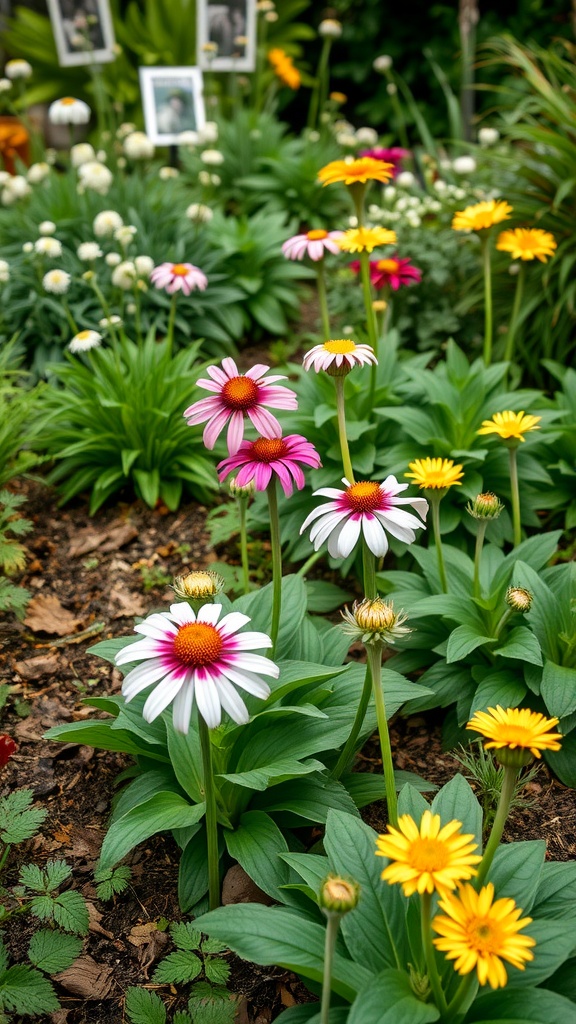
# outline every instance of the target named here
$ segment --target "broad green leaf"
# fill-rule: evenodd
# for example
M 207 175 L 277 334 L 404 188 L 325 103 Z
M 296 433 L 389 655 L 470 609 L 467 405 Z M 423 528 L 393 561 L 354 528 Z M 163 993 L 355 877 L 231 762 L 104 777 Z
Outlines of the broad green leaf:
M 269 812 L 277 812 L 281 815 L 295 815 L 306 820 L 325 824 L 328 812 L 332 808 L 357 815 L 356 806 L 343 784 L 332 779 L 325 775 L 313 775 L 277 785 L 253 800 L 253 806 Z M 356 779 L 355 774 L 349 778 Z
M 131 1024 L 166 1024 L 166 1010 L 162 1001 L 158 995 L 143 988 L 130 987 L 126 990 L 125 1005 L 125 1011 Z
M 262 811 L 255 810 L 244 813 L 237 828 L 232 831 L 225 831 L 225 839 L 229 855 L 239 863 L 249 876 L 262 890 L 275 899 L 280 901 L 283 897 L 278 887 L 288 882 L 289 873 L 286 864 L 280 859 L 280 855 L 289 852 L 286 840 L 278 827 L 269 815 Z
M 432 812 L 439 815 L 443 826 L 455 819 L 462 823 L 461 833 L 474 835 L 479 848 L 474 852 L 480 855 L 482 847 L 482 810 L 475 795 L 469 784 L 462 775 L 455 775 L 435 796 L 431 806 Z
M 42 929 L 34 933 L 29 943 L 28 956 L 31 962 L 41 970 L 48 974 L 55 974 L 68 968 L 79 955 L 82 949 L 82 939 L 76 936 L 48 929 Z
M 523 991 L 509 987 L 492 992 L 483 990 L 466 1015 L 466 1024 L 507 1024 L 511 1022 L 518 1024 L 571 1024 L 576 1024 L 576 1005 L 564 997 L 545 989 L 531 987 Z M 512 967 L 506 967 L 510 977 L 521 974 Z
M 56 897 L 54 901 L 54 919 L 64 930 L 82 935 L 87 934 L 89 926 L 89 916 L 86 902 L 79 892 L 68 890 Z
M 294 777 L 310 774 L 324 768 L 322 763 L 313 759 L 302 761 L 295 758 L 285 757 L 258 768 L 235 773 L 222 773 L 219 777 L 237 785 L 264 792 L 274 780 L 281 782 Z
M 576 788 L 576 731 L 572 730 L 568 735 L 564 736 L 560 751 L 549 751 L 544 754 L 544 758 L 562 782 L 566 785 L 572 788 Z
M 361 808 L 377 800 L 385 799 L 386 794 L 384 776 L 374 773 L 353 772 L 343 777 L 343 783 L 353 799 L 355 806 Z M 407 784 L 420 792 L 429 792 L 438 789 L 433 783 L 429 783 L 412 773 L 400 770 L 395 770 L 394 775 L 397 791 L 400 792 Z M 346 810 L 348 808 L 335 808 Z
M 155 796 L 129 811 L 110 826 L 103 843 L 100 858 L 100 867 L 112 867 L 137 845 L 156 833 L 176 828 L 181 828 L 196 824 L 205 814 L 205 803 L 192 806 L 182 797 L 169 791 Z
M 504 644 L 493 649 L 493 653 L 502 657 L 516 659 L 538 665 L 543 665 L 542 652 L 538 639 L 530 629 L 524 626 L 519 626 L 512 629 L 507 637 Z
M 0 975 L 0 1008 L 23 1016 L 46 1015 L 60 1009 L 60 1004 L 49 981 L 38 971 L 25 965 L 15 965 Z
M 542 840 L 515 842 L 499 846 L 489 873 L 489 881 L 494 883 L 496 898 L 507 897 L 512 898 L 525 913 L 529 912 L 533 905 L 546 852 L 546 843 Z
M 490 672 L 479 685 L 474 695 L 470 710 L 470 717 L 478 710 L 485 710 L 490 707 L 494 707 L 499 704 L 506 708 L 518 707 L 526 693 L 526 687 L 519 676 L 507 669 L 502 671 Z
M 202 961 L 195 953 L 188 950 L 178 950 L 171 953 L 159 963 L 152 976 L 152 981 L 158 984 L 167 984 L 186 983 L 195 980 L 202 971 Z
M 449 636 L 446 654 L 446 662 L 450 664 L 465 659 L 468 654 L 484 644 L 493 642 L 496 638 L 484 635 L 478 628 L 465 625 L 457 627 Z
M 510 969 L 509 974 L 509 986 L 516 988 L 539 985 L 558 969 L 563 962 L 573 954 L 575 942 L 572 929 L 566 927 L 566 921 L 550 920 L 535 920 L 522 931 L 536 940 L 534 951 L 534 960 L 526 964 L 525 970 L 521 972 Z
M 304 853 L 285 853 L 280 855 L 282 859 L 299 874 L 317 896 L 319 892 L 320 885 L 325 879 L 329 873 L 330 869 L 330 865 L 327 857 L 316 854 Z
M 576 669 L 562 666 L 546 659 L 543 670 L 540 693 L 546 704 L 546 708 L 551 715 L 560 719 L 573 713 L 576 709 Z
M 398 970 L 386 970 L 371 981 L 359 994 L 352 1006 L 348 1018 L 348 1024 L 429 1024 L 438 1020 L 440 1015 L 438 1009 L 432 1003 L 424 1003 L 414 995 L 407 972 Z
M 417 824 L 419 823 L 424 812 L 430 809 L 430 805 L 420 792 L 408 782 L 400 791 L 398 799 L 398 814 L 409 814 Z
M 203 822 L 198 831 L 187 843 L 180 858 L 178 882 L 178 896 L 179 904 L 183 912 L 188 912 L 195 906 L 208 890 L 208 867 L 206 854 L 207 842 L 205 826 Z
M 546 862 L 542 867 L 538 888 L 532 910 L 534 917 L 555 919 L 572 918 L 576 912 L 576 861 L 559 863 L 555 862 Z

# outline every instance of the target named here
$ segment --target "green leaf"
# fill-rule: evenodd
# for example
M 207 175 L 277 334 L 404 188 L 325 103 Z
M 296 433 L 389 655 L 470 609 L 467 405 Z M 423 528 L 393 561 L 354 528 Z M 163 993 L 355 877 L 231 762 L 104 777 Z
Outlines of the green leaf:
M 419 823 L 424 812 L 430 809 L 430 805 L 418 790 L 414 788 L 411 784 L 406 784 L 399 793 L 398 802 L 398 814 L 408 814 L 413 818 L 416 823 Z
M 576 711 L 576 669 L 562 666 L 546 659 L 543 670 L 540 693 L 546 704 L 546 708 L 551 715 L 560 719 Z
M 224 960 L 208 956 L 204 962 L 204 969 L 206 978 L 213 984 L 224 985 L 228 982 L 230 971 L 230 967 Z
M 193 986 L 188 1005 L 192 1017 L 188 1019 L 196 1024 L 234 1024 L 237 1007 L 237 1001 L 225 987 L 213 986 L 206 982 L 198 982 Z M 173 1023 L 176 1024 L 176 1017 Z
M 503 657 L 516 659 L 528 662 L 539 666 L 543 664 L 542 653 L 540 645 L 538 640 L 534 633 L 527 627 L 523 626 L 513 628 L 507 637 L 504 644 L 494 649 L 493 653 Z
M 52 1013 L 61 1007 L 50 982 L 38 971 L 25 965 L 14 965 L 0 976 L 0 1007 L 9 1012 L 11 1011 L 23 1016 Z
M 572 861 L 564 863 L 547 862 L 543 865 L 533 909 L 534 917 L 541 918 L 560 919 L 565 917 L 572 918 L 576 911 L 576 863 Z
M 203 822 L 197 833 L 190 838 L 184 849 L 180 859 L 178 883 L 178 896 L 179 904 L 183 912 L 187 912 L 196 905 L 208 890 L 208 867 L 206 855 L 206 830 Z
M 202 970 L 202 962 L 196 954 L 187 950 L 178 950 L 170 954 L 159 963 L 152 977 L 153 982 L 160 984 L 190 982 L 196 979 Z
M 279 784 L 275 786 L 260 796 L 256 796 L 252 806 L 271 812 L 283 812 L 295 815 L 309 821 L 325 824 L 328 811 L 332 808 L 356 815 L 356 807 L 343 784 L 324 775 L 318 774 Z M 348 778 L 361 780 L 364 776 L 355 773 Z
M 5 844 L 18 844 L 33 836 L 38 830 L 46 818 L 47 812 L 44 808 L 30 808 L 34 794 L 29 790 L 17 790 L 5 796 L 0 798 L 0 839 Z
M 54 918 L 57 924 L 67 931 L 83 934 L 88 933 L 89 923 L 89 916 L 86 902 L 79 892 L 69 890 L 56 897 L 54 901 Z
M 19 874 L 19 878 L 20 884 L 24 885 L 28 889 L 33 892 L 46 893 L 46 880 L 45 875 L 41 868 L 35 864 L 28 864 L 21 867 Z
M 237 773 L 222 773 L 219 777 L 237 785 L 260 791 L 265 791 L 273 780 L 283 781 L 298 776 L 310 774 L 325 767 L 322 763 L 313 759 L 302 761 L 296 758 L 285 757 L 272 762 L 262 767 Z
M 195 824 L 201 820 L 205 812 L 205 803 L 192 806 L 183 798 L 172 792 L 166 792 L 157 795 L 129 811 L 110 826 L 101 849 L 100 864 L 103 868 L 113 866 L 137 845 L 156 833 L 174 828 L 180 828 Z
M 474 835 L 479 848 L 474 853 L 481 854 L 482 842 L 482 810 L 474 793 L 466 779 L 461 775 L 456 775 L 435 796 L 431 806 L 432 812 L 440 815 L 442 826 L 455 819 L 462 823 L 462 833 Z
M 64 881 L 71 877 L 72 871 L 69 865 L 63 860 L 48 861 L 45 868 L 46 890 L 50 892 L 56 890 L 62 885 Z
M 473 1004 L 466 1017 L 466 1024 L 506 1024 L 511 1021 L 520 1024 L 576 1024 L 576 1005 L 569 1000 L 553 992 L 538 988 L 530 988 L 524 991 L 508 987 L 494 992 L 483 991 Z M 509 975 L 521 973 L 509 967 Z
M 546 920 L 535 920 L 521 932 L 534 938 L 536 942 L 534 949 L 534 960 L 526 964 L 525 970 L 521 972 L 510 969 L 509 976 L 509 987 L 520 988 L 539 985 L 559 968 L 558 967 L 574 952 L 574 935 L 572 930 L 566 927 L 566 921 Z
M 175 944 L 180 950 L 189 951 L 196 951 L 200 949 L 202 937 L 200 931 L 190 922 L 178 922 L 170 925 L 170 934 Z
M 470 717 L 478 710 L 485 710 L 490 707 L 494 707 L 498 704 L 506 708 L 518 707 L 526 693 L 526 687 L 516 674 L 508 670 L 490 672 L 479 685 L 474 695 L 470 709 Z
M 307 604 L 307 608 L 309 612 L 321 613 L 327 613 L 335 610 L 342 606 L 345 602 L 351 600 L 353 596 L 351 592 L 344 590 L 335 584 L 320 580 L 306 580 Z
M 563 738 L 560 752 L 551 751 L 544 753 L 544 758 L 562 782 L 566 785 L 572 788 L 576 788 L 576 731 L 573 730 L 571 733 Z
M 252 880 L 265 892 L 280 902 L 282 897 L 278 887 L 288 882 L 288 868 L 278 855 L 288 852 L 288 845 L 279 828 L 267 813 L 256 810 L 243 813 L 239 825 L 234 831 L 226 831 L 225 839 L 229 855 L 240 864 Z
M 28 956 L 32 963 L 41 970 L 49 974 L 55 974 L 68 968 L 80 954 L 82 947 L 82 940 L 76 936 L 65 934 L 61 932 L 47 929 L 41 929 L 32 936 L 28 950 Z
M 343 777 L 343 782 L 350 794 L 356 807 L 363 807 L 380 799 L 384 799 L 386 795 L 384 777 L 373 773 L 363 773 L 355 771 Z M 411 772 L 396 770 L 394 774 L 397 792 L 408 784 L 418 791 L 426 792 L 433 791 L 438 788 L 433 783 L 429 783 Z M 336 809 L 348 810 L 347 807 Z
M 425 1004 L 416 997 L 411 987 L 408 973 L 397 970 L 386 970 L 368 984 L 359 994 L 352 1007 L 348 1016 L 348 1024 L 430 1024 L 440 1018 L 439 1010 L 432 1004 Z
M 162 1001 L 156 993 L 148 991 L 142 988 L 130 987 L 126 990 L 125 1011 L 132 1024 L 166 1024 L 166 1010 Z
M 543 840 L 511 842 L 499 847 L 490 870 L 489 879 L 494 885 L 497 898 L 506 897 L 514 899 L 526 914 L 531 910 L 539 883 L 546 851 L 546 844 Z
M 447 646 L 446 659 L 447 663 L 450 664 L 465 659 L 467 655 L 483 644 L 493 642 L 496 638 L 483 635 L 477 628 L 466 625 L 460 625 L 450 635 Z

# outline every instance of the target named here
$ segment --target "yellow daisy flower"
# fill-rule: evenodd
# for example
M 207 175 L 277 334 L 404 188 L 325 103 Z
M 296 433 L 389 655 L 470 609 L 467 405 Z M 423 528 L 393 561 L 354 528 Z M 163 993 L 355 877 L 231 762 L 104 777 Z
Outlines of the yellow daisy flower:
M 375 248 L 396 243 L 397 237 L 395 232 L 381 227 L 369 228 L 360 227 L 347 230 L 336 242 L 343 251 L 354 253 L 365 251 L 371 253 Z
M 329 163 L 318 172 L 318 178 L 324 186 L 331 184 L 342 182 L 346 185 L 365 184 L 370 181 L 375 180 L 384 183 L 389 181 L 392 176 L 393 164 L 370 157 L 361 157 L 353 160 L 336 160 Z
M 382 871 L 381 878 L 390 884 L 401 883 L 406 898 L 415 893 L 445 893 L 453 889 L 458 881 L 468 879 L 477 874 L 474 865 L 482 859 L 472 852 L 478 848 L 473 835 L 460 833 L 462 823 L 454 819 L 442 828 L 440 816 L 427 809 L 423 815 L 419 827 L 409 814 L 399 817 L 398 827 L 387 826 L 388 834 L 378 836 L 376 855 L 386 857 L 392 862 Z
M 438 904 L 447 916 L 436 916 L 432 921 L 432 928 L 442 937 L 432 940 L 438 950 L 445 953 L 448 960 L 455 960 L 454 968 L 461 975 L 465 975 L 476 969 L 480 985 L 488 983 L 494 989 L 505 986 L 508 980 L 503 960 L 520 970 L 525 970 L 525 963 L 534 959 L 531 949 L 537 942 L 529 936 L 517 934 L 533 920 L 529 917 L 521 917 L 523 912 L 511 898 L 502 898 L 494 901 L 494 885 L 490 883 L 478 892 L 469 884 L 460 886 L 457 894 L 445 894 Z
M 495 708 L 488 708 L 488 712 L 478 710 L 467 724 L 465 728 L 478 732 L 490 741 L 485 744 L 486 749 L 492 748 L 499 750 L 506 748 L 511 751 L 518 750 L 531 753 L 535 758 L 540 758 L 542 750 L 559 751 L 562 734 L 550 731 L 558 724 L 559 719 L 555 717 L 548 719 L 542 714 L 526 709 L 512 708 L 504 709 L 498 704 Z
M 454 464 L 453 460 L 428 457 L 424 459 L 418 459 L 408 464 L 412 472 L 403 474 L 408 478 L 413 478 L 413 482 L 423 489 L 445 489 L 455 485 L 460 485 L 463 475 L 461 464 Z
M 475 204 L 455 213 L 451 224 L 454 230 L 470 232 L 487 229 L 508 218 L 514 209 L 505 201 L 491 200 Z
M 513 260 L 519 259 L 525 261 L 537 259 L 545 264 L 548 257 L 553 255 L 557 245 L 553 235 L 546 231 L 539 229 L 516 228 L 512 230 L 507 230 L 500 233 L 496 245 L 497 250 L 510 253 Z
M 508 410 L 495 413 L 491 420 L 483 420 L 481 429 L 476 432 L 480 435 L 496 433 L 504 440 L 513 439 L 523 442 L 525 441 L 523 434 L 536 429 L 540 429 L 538 425 L 542 417 L 526 414 L 522 411 L 516 412 Z

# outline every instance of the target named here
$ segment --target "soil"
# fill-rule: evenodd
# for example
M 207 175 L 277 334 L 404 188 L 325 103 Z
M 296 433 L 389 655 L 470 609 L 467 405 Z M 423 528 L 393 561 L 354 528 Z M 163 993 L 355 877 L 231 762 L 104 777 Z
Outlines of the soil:
M 85 652 L 97 640 L 131 632 L 135 617 L 166 606 L 173 593 L 163 582 L 186 568 L 204 568 L 217 558 L 205 528 L 206 508 L 196 504 L 185 505 L 175 514 L 161 506 L 151 511 L 138 502 L 103 509 L 91 520 L 83 503 L 57 508 L 55 494 L 42 484 L 23 481 L 20 488 L 29 499 L 22 512 L 35 523 L 26 545 L 29 555 L 26 572 L 21 581 L 34 595 L 24 624 L 10 618 L 0 636 L 3 681 L 11 686 L 11 696 L 0 723 L 0 730 L 14 736 L 20 747 L 1 774 L 0 796 L 17 787 L 32 787 L 36 802 L 49 812 L 41 835 L 14 850 L 9 861 L 6 882 L 15 882 L 20 863 L 63 857 L 73 869 L 73 883 L 92 904 L 90 933 L 85 943 L 83 968 L 55 985 L 63 1008 L 49 1019 L 58 1024 L 118 1024 L 125 1020 L 123 998 L 128 985 L 148 985 L 156 962 L 165 954 L 166 935 L 147 924 L 180 919 L 177 897 L 177 849 L 170 837 L 156 837 L 137 849 L 128 859 L 133 874 L 127 891 L 106 904 L 97 898 L 92 874 L 105 831 L 116 776 L 130 763 L 123 756 L 72 744 L 49 743 L 42 738 L 47 728 L 59 723 L 80 720 L 94 712 L 81 703 L 85 696 L 120 691 L 120 673 Z M 532 804 L 513 812 L 506 829 L 506 840 L 545 838 L 550 859 L 576 858 L 576 802 L 573 793 L 549 776 L 544 766 L 525 794 Z M 246 964 L 230 954 L 231 990 L 238 994 L 237 1024 L 268 1024 L 284 1007 L 312 998 L 296 977 L 283 970 Z M 452 755 L 441 750 L 441 717 L 433 715 L 396 720 L 391 734 L 396 765 L 442 785 L 462 768 Z M 24 955 L 30 935 L 20 921 L 7 936 L 14 956 Z M 375 742 L 369 742 L 359 759 L 363 770 L 382 770 Z M 383 803 L 367 807 L 363 816 L 375 828 L 382 831 L 386 821 Z M 158 988 L 171 1010 L 186 1004 L 172 986 Z M 229 544 L 225 558 L 238 560 L 234 544 Z

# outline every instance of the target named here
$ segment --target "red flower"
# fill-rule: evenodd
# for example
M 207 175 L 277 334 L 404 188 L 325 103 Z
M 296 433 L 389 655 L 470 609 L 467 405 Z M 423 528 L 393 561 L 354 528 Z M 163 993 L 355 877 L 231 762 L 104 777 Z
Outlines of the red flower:
M 11 757 L 18 749 L 17 745 L 13 739 L 6 734 L 0 734 L 0 768 L 4 767 L 8 762 Z
M 361 151 L 359 156 L 365 156 L 384 161 L 393 165 L 392 177 L 395 178 L 402 169 L 402 161 L 411 156 L 411 152 L 403 148 L 399 147 L 383 148 L 385 147 L 373 147 L 373 148 Z
M 422 273 L 420 269 L 412 265 L 409 258 L 400 258 L 395 254 L 389 257 L 374 261 L 370 261 L 370 279 L 374 287 L 379 290 L 388 285 L 396 292 L 401 286 L 420 282 L 422 278 Z M 356 273 L 360 272 L 360 261 L 353 261 L 348 265 Z

